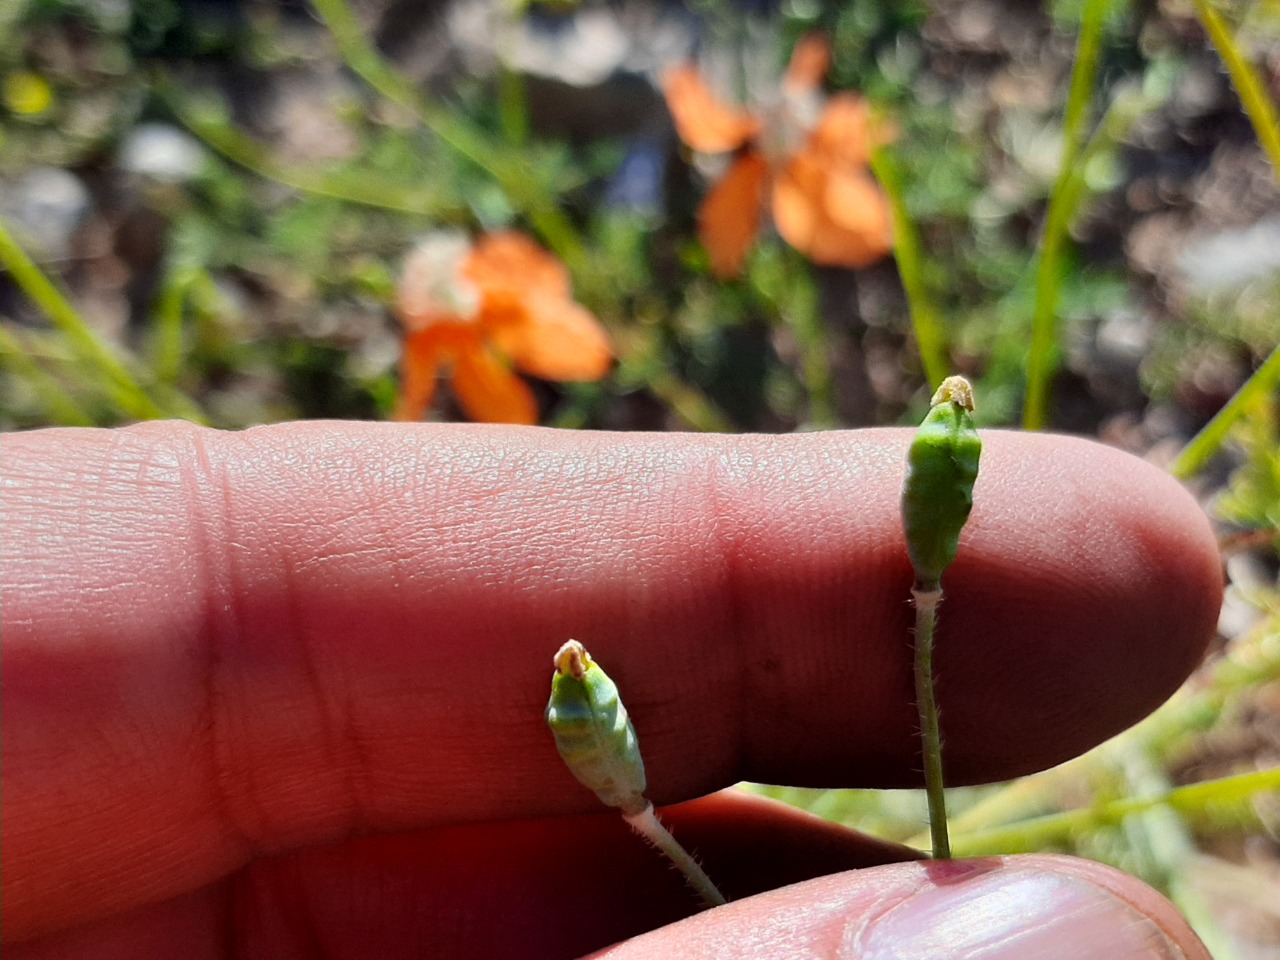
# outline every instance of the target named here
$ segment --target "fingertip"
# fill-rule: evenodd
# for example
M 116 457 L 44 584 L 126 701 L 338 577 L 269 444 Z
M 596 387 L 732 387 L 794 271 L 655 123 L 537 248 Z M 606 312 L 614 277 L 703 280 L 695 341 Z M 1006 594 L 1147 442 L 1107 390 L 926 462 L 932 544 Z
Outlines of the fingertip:
M 935 665 L 949 746 L 948 770 L 951 783 L 1027 774 L 1069 759 L 1141 719 L 1166 700 L 1196 667 L 1213 635 L 1224 587 L 1216 541 L 1204 511 L 1177 481 L 1153 465 L 1120 451 L 1078 438 L 988 431 L 971 520 L 963 535 L 959 557 L 946 577 Z
M 624 942 L 593 955 L 597 960 L 639 960 L 656 956 L 681 960 L 818 956 L 864 960 L 1019 960 L 1028 956 L 1050 960 L 1209 960 L 1209 954 L 1191 928 L 1168 901 L 1136 879 L 1099 864 L 1066 857 L 1038 855 L 963 861 L 901 863 L 819 878 L 730 904 Z

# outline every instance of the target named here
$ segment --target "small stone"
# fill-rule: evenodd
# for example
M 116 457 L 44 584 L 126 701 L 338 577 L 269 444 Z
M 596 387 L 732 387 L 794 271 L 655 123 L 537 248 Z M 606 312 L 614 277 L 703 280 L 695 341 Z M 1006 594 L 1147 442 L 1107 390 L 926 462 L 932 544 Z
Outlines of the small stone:
M 118 156 L 119 166 L 127 172 L 171 183 L 182 183 L 194 178 L 200 171 L 206 159 L 206 149 L 190 135 L 175 127 L 159 123 L 144 123 L 133 129 L 120 148 Z
M 1271 217 L 1244 228 L 1224 230 L 1187 245 L 1178 259 L 1178 268 L 1194 292 L 1201 294 L 1229 291 L 1280 271 L 1280 217 Z
M 10 188 L 0 189 L 0 212 L 15 225 L 22 241 L 33 243 L 35 255 L 57 259 L 70 255 L 72 235 L 84 220 L 89 210 L 91 197 L 88 189 L 76 175 L 64 169 L 52 167 L 36 167 L 23 174 Z

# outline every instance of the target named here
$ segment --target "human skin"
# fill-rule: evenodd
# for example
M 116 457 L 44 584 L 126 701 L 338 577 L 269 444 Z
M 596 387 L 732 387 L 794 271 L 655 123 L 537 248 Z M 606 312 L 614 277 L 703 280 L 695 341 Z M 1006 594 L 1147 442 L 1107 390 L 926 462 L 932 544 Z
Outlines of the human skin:
M 925 927 L 1000 890 L 1017 892 L 1002 917 L 1063 947 L 1094 942 L 1066 923 L 1108 938 L 1150 933 L 1151 956 L 1207 956 L 1172 907 L 1130 877 L 1067 858 L 1018 858 L 949 865 L 898 862 L 911 854 L 757 799 L 714 792 L 742 779 L 803 785 L 900 787 L 920 784 L 909 649 L 911 573 L 897 503 L 909 433 L 892 429 L 770 438 L 574 433 L 524 428 L 310 422 L 223 433 L 178 423 L 5 435 L 0 442 L 0 739 L 3 938 L 6 956 L 574 956 L 630 937 L 616 956 L 787 955 L 801 939 L 823 955 L 869 956 L 875 929 L 910 957 L 896 904 L 919 903 Z M 935 657 L 949 784 L 995 781 L 1055 765 L 1125 728 L 1162 702 L 1195 667 L 1213 630 L 1222 586 L 1213 536 L 1194 501 L 1160 471 L 1116 451 L 1070 438 L 988 431 L 972 516 L 947 579 Z M 563 768 L 542 718 L 556 648 L 580 638 L 617 681 L 637 727 L 656 804 L 687 802 L 663 815 L 736 903 L 669 927 L 694 904 L 673 874 Z

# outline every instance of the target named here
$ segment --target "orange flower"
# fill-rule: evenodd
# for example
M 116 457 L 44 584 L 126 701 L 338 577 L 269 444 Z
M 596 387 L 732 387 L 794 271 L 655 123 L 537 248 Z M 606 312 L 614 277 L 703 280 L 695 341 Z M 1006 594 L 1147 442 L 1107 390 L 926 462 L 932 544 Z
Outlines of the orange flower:
M 849 93 L 836 94 L 822 104 L 819 86 L 829 64 L 829 47 L 821 37 L 812 34 L 798 42 L 782 84 L 782 96 L 766 121 L 719 102 L 692 65 L 673 68 L 662 78 L 665 96 L 680 138 L 695 152 L 736 154 L 726 173 L 711 187 L 698 213 L 698 231 L 717 277 L 738 276 L 758 232 L 767 197 L 778 234 L 815 263 L 858 268 L 881 259 L 892 250 L 891 218 L 887 200 L 867 170 L 874 141 L 866 102 Z
M 613 357 L 607 337 L 595 316 L 572 300 L 569 273 L 557 260 L 522 234 L 507 232 L 487 235 L 473 245 L 461 236 L 440 233 L 424 240 L 407 256 L 397 294 L 396 312 L 405 329 L 401 390 L 394 419 L 419 420 L 431 402 L 440 373 L 451 368 L 453 393 L 468 416 L 476 421 L 536 424 L 538 417 L 532 390 L 510 368 L 555 381 L 598 381 L 608 373 Z

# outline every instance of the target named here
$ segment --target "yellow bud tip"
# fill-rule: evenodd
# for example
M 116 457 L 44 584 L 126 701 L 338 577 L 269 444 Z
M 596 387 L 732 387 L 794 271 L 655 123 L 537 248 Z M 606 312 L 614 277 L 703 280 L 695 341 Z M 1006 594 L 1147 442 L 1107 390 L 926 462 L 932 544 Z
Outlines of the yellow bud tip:
M 569 640 L 559 649 L 554 658 L 554 664 L 558 673 L 562 675 L 571 675 L 578 680 L 582 680 L 587 670 L 592 664 L 591 658 L 581 643 L 575 640 Z
M 960 376 L 949 376 L 941 384 L 933 396 L 930 405 L 935 406 L 948 402 L 953 403 L 967 411 L 971 412 L 975 409 L 973 388 L 965 378 Z

